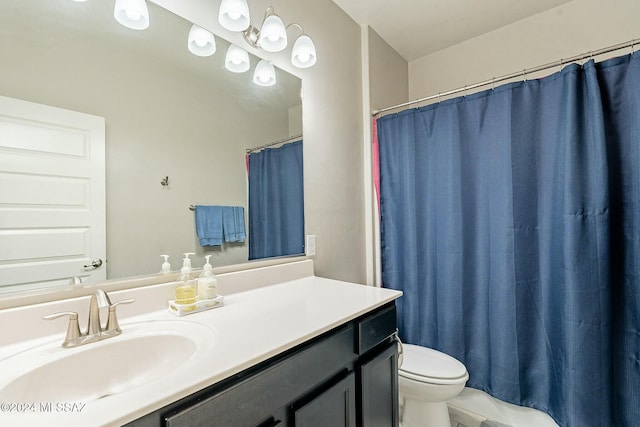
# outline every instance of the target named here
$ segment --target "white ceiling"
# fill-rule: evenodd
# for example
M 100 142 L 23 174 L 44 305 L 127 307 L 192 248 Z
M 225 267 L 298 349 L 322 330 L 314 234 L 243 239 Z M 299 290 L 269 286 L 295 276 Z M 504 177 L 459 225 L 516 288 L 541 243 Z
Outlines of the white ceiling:
M 437 51 L 451 46 L 568 2 L 572 0 L 332 0 L 358 23 L 372 27 L 381 37 L 409 62 Z

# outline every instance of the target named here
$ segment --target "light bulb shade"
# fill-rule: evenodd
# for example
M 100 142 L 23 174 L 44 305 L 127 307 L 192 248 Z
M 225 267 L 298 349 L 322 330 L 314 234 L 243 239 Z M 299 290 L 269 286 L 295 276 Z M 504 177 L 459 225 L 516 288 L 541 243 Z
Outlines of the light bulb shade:
M 243 31 L 250 26 L 250 18 L 249 9 L 246 0 L 222 0 L 219 11 L 218 22 L 226 29 L 232 31 Z
M 298 68 L 308 68 L 312 66 L 316 63 L 316 51 L 315 46 L 311 38 L 304 34 L 296 40 L 292 49 L 292 56 L 291 58 L 292 64 Z
M 228 49 L 225 58 L 225 68 L 229 71 L 236 73 L 242 73 L 248 71 L 250 67 L 250 63 L 248 53 L 243 49 L 235 45 L 231 44 Z
M 253 80 L 255 84 L 262 86 L 273 86 L 276 82 L 276 75 L 274 66 L 268 61 L 263 59 L 259 61 L 255 68 L 254 73 Z
M 115 2 L 114 15 L 115 19 L 122 25 L 130 29 L 141 30 L 148 28 L 149 24 L 149 14 L 146 2 L 145 0 L 116 0 Z
M 280 17 L 274 14 L 271 14 L 266 18 L 260 31 L 258 42 L 259 46 L 266 51 L 271 52 L 279 52 L 286 48 L 287 44 L 287 36 L 284 24 Z
M 193 24 L 189 32 L 188 41 L 188 50 L 195 55 L 204 57 L 213 55 L 216 50 L 216 44 L 214 36 L 212 33 L 197 25 Z

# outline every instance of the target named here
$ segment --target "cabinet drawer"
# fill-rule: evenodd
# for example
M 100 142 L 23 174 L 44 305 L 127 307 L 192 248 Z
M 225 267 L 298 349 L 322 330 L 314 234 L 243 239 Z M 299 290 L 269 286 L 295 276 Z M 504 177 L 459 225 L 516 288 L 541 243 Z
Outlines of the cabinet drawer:
M 394 302 L 377 310 L 371 314 L 361 319 L 356 322 L 357 333 L 356 348 L 356 352 L 361 355 L 365 353 L 383 341 L 388 337 L 395 333 L 397 327 L 396 318 L 396 308 Z
M 297 351 L 291 355 L 265 368 L 261 371 L 218 393 L 165 418 L 167 427 L 196 426 L 253 427 L 268 419 L 273 411 L 293 402 L 297 398 L 343 369 L 357 358 L 353 351 L 353 343 L 355 336 L 353 325 L 348 326 Z

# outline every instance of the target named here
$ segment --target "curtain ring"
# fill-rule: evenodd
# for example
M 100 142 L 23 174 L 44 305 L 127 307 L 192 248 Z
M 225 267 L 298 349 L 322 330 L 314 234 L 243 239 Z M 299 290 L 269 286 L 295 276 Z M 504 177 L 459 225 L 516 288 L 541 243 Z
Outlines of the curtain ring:
M 632 55 L 636 52 L 634 52 L 635 43 L 635 39 L 632 39 L 631 48 L 631 53 Z
M 442 93 L 438 92 L 437 99 L 438 101 L 436 102 L 440 103 L 441 101 L 441 94 Z
M 525 82 L 527 81 L 526 74 L 526 69 L 523 69 L 523 81 Z
M 467 95 L 467 85 L 465 85 L 464 88 L 464 97 L 468 96 Z
M 493 77 L 492 80 L 492 90 L 495 90 L 495 77 Z

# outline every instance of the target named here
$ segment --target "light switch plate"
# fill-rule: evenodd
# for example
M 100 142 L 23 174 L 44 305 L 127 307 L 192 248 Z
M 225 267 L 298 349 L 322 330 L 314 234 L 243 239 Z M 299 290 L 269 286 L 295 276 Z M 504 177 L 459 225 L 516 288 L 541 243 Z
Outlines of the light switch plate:
M 306 238 L 305 252 L 307 256 L 314 256 L 316 253 L 316 235 L 307 235 Z

